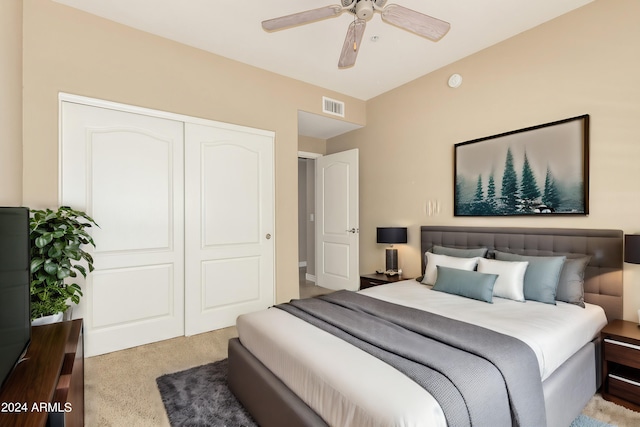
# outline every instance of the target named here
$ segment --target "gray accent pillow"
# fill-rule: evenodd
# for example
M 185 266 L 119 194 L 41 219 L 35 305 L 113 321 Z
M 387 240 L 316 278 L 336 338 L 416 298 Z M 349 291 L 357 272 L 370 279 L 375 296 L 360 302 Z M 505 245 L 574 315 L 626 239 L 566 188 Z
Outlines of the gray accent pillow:
M 437 245 L 433 245 L 432 248 L 427 251 L 435 254 L 451 256 L 461 258 L 466 258 L 485 257 L 489 249 L 484 247 L 479 248 L 467 249 L 463 249 L 448 247 Z M 425 251 L 424 258 L 425 256 L 425 270 L 428 263 L 428 258 Z M 423 282 L 424 275 L 415 279 L 420 282 Z
M 584 285 L 585 269 L 591 258 L 589 255 L 577 258 L 566 258 L 559 280 L 556 296 L 556 300 L 565 302 L 577 305 L 583 308 L 585 307 L 584 300 Z
M 436 254 L 451 256 L 462 258 L 485 257 L 485 256 L 489 248 L 481 247 L 483 248 L 464 249 L 454 248 L 434 245 L 431 251 Z
M 557 289 L 560 275 L 567 256 L 527 256 L 510 253 L 495 251 L 495 256 L 497 260 L 512 261 L 527 261 L 529 262 L 524 279 L 524 295 L 526 300 L 532 300 L 555 305 Z
M 493 274 L 489 274 L 440 266 L 438 264 L 437 269 L 437 279 L 432 289 L 434 290 L 492 303 L 493 289 L 495 282 L 499 275 Z

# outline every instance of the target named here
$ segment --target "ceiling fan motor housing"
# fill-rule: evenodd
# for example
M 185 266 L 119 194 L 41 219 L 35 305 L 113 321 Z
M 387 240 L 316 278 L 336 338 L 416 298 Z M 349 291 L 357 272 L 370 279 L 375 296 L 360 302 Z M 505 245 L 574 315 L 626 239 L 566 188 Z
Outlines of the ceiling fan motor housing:
M 373 0 L 359 0 L 356 4 L 356 11 L 355 13 L 358 18 L 367 21 L 372 17 L 374 12 L 373 5 Z
M 342 6 L 347 9 L 350 13 L 354 14 L 359 19 L 367 21 L 371 19 L 375 11 L 381 11 L 384 7 L 388 0 L 342 0 Z

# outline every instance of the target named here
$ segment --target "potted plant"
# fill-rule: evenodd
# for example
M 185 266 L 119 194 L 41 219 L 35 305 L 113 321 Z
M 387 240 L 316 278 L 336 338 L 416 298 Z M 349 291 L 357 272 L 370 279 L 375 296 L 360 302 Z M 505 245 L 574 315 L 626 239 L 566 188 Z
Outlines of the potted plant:
M 93 259 L 90 254 L 83 250 L 82 245 L 91 245 L 95 247 L 93 239 L 87 232 L 87 228 L 97 225 L 95 221 L 85 213 L 63 205 L 56 212 L 49 209 L 43 210 L 32 210 L 30 221 L 31 256 L 31 283 L 30 287 L 31 301 L 31 320 L 37 319 L 34 324 L 48 323 L 61 320 L 63 312 L 67 310 L 68 299 L 77 305 L 83 295 L 79 284 L 69 282 L 66 278 L 75 278 L 79 272 L 84 278 L 90 272 L 94 270 Z M 54 315 L 48 322 L 42 318 Z

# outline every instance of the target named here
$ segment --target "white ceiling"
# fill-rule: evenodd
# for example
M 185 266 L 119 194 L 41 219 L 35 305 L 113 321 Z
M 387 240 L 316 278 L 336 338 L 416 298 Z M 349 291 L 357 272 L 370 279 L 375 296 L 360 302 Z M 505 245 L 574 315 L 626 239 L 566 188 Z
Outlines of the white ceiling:
M 326 140 L 350 131 L 360 128 L 362 126 L 344 121 L 303 111 L 298 111 L 298 134 Z
M 254 66 L 360 99 L 367 100 L 444 66 L 586 4 L 593 0 L 389 0 L 388 4 L 394 3 L 449 22 L 452 28 L 442 40 L 434 42 L 383 22 L 377 12 L 368 23 L 355 66 L 348 69 L 339 70 L 337 64 L 347 28 L 354 16 L 349 13 L 301 26 L 270 33 L 263 31 L 260 24 L 264 20 L 333 4 L 341 4 L 339 0 L 138 0 L 53 0 L 61 3 L 151 33 Z M 370 40 L 373 35 L 379 37 L 377 42 Z

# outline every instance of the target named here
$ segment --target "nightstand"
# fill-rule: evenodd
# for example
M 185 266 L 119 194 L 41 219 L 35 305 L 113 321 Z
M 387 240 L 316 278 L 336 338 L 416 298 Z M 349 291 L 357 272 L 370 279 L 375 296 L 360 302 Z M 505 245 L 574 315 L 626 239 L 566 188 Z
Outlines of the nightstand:
M 603 378 L 602 393 L 603 398 L 626 407 L 635 411 L 640 411 L 640 328 L 637 323 L 620 320 L 614 320 L 601 330 L 602 346 L 602 360 L 603 364 L 602 371 Z
M 400 275 L 390 276 L 383 274 L 373 273 L 375 274 L 360 275 L 360 290 L 375 286 L 392 283 L 407 279 Z

